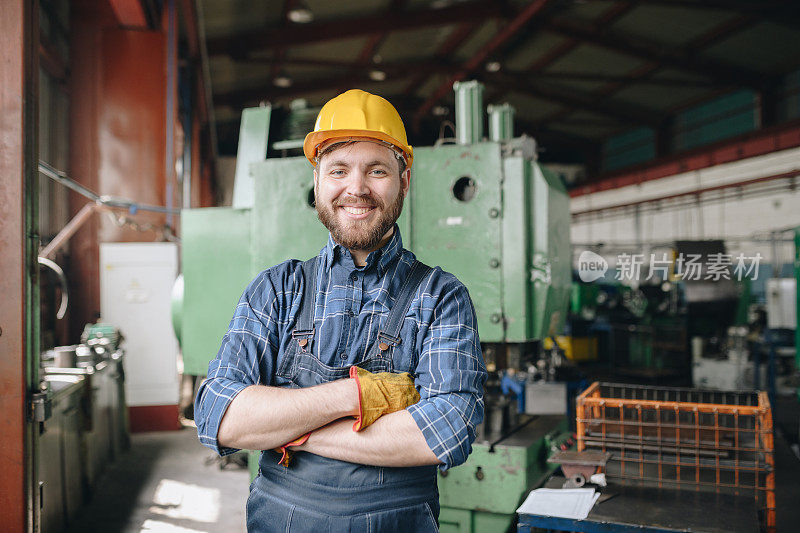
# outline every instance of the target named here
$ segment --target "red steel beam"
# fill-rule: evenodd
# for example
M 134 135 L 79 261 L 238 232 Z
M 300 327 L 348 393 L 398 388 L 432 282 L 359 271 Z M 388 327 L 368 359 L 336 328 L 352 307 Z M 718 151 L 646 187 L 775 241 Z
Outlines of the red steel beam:
M 372 34 L 358 55 L 354 63 L 351 64 L 348 69 L 348 75 L 354 75 L 369 65 L 379 48 L 384 43 L 390 32 L 385 31 Z M 386 12 L 386 17 L 392 18 L 398 14 L 408 0 L 393 0 Z M 352 87 L 350 83 L 338 87 L 337 94 Z
M 180 0 L 180 10 L 184 23 L 184 27 L 186 34 L 186 38 L 189 50 L 189 54 L 192 59 L 200 58 L 200 41 L 197 14 L 195 7 L 195 2 L 192 0 Z
M 111 7 L 117 20 L 121 26 L 130 27 L 147 27 L 147 20 L 140 0 L 108 0 Z
M 533 61 L 526 70 L 531 74 L 535 73 L 539 74 L 550 65 L 582 44 L 580 40 L 573 38 L 569 38 L 560 45 L 553 48 L 543 56 Z M 608 28 L 617 20 L 627 13 L 635 6 L 629 2 L 620 2 L 613 5 L 608 9 L 595 21 L 595 25 L 602 28 Z M 498 90 L 487 98 L 487 102 L 495 102 L 508 92 L 505 90 Z
M 648 40 L 620 31 L 601 31 L 588 22 L 562 19 L 557 21 L 550 21 L 545 25 L 546 29 L 605 48 L 669 67 L 713 77 L 730 84 L 761 88 L 765 84 L 767 76 L 755 71 L 722 63 L 702 57 L 693 50 L 679 50 L 666 48 L 660 43 Z
M 697 189 L 690 191 L 640 200 L 626 203 L 607 206 L 579 211 L 571 214 L 572 218 L 606 211 L 630 208 L 651 203 L 657 203 L 689 197 L 698 197 L 704 194 L 734 188 L 739 188 L 764 183 L 781 179 L 789 179 L 800 175 L 800 169 L 788 172 L 740 181 L 714 186 Z
M 351 68 L 351 72 L 367 65 L 371 62 L 373 57 L 387 37 L 390 32 L 384 31 L 372 35 L 359 54 L 355 62 Z M 392 0 L 390 5 L 385 14 L 385 16 L 390 18 L 395 16 L 400 13 L 407 1 L 408 0 Z
M 603 176 L 596 182 L 575 188 L 570 191 L 570 197 L 576 197 L 591 193 L 623 187 L 718 165 L 800 146 L 800 120 L 795 120 L 788 123 L 752 132 L 733 140 L 728 140 L 665 158 L 616 173 Z
M 496 33 L 494 37 L 471 58 L 463 64 L 459 72 L 440 85 L 418 110 L 415 115 L 415 122 L 419 122 L 445 94 L 452 90 L 453 84 L 471 74 L 493 53 L 525 27 L 527 23 L 547 5 L 549 0 L 534 0 L 525 8 L 505 27 Z
M 470 37 L 480 24 L 477 22 L 466 22 L 451 31 L 450 35 L 435 53 L 435 57 L 440 58 L 447 58 L 453 51 Z M 423 85 L 430 75 L 430 72 L 422 72 L 418 73 L 406 87 L 403 93 L 407 96 L 411 96 L 416 92 L 419 87 Z
M 744 29 L 757 21 L 754 17 L 746 15 L 732 18 L 714 27 L 694 39 L 684 46 L 686 51 L 698 51 L 724 39 L 736 32 Z M 596 106 L 602 106 L 607 98 L 632 83 L 646 78 L 664 66 L 658 62 L 648 62 L 637 67 L 628 73 L 624 79 L 607 84 L 593 93 L 597 96 Z M 540 122 L 544 124 L 558 120 L 569 114 L 572 110 L 562 110 L 547 117 Z M 705 101 L 708 97 L 704 95 L 699 101 Z M 730 85 L 725 85 L 726 90 Z
M 535 61 L 529 66 L 528 70 L 532 72 L 536 72 L 544 69 L 560 58 L 568 53 L 581 44 L 583 44 L 581 40 L 574 38 L 569 38 L 562 45 L 555 48 L 543 57 Z M 594 25 L 602 29 L 608 28 L 616 21 L 630 11 L 635 5 L 630 2 L 618 2 L 612 6 L 598 18 Z
M 0 502 L 0 531 L 32 531 L 35 527 L 33 511 L 39 504 L 33 489 L 35 450 L 26 415 L 26 395 L 29 383 L 36 378 L 31 356 L 37 349 L 38 333 L 34 316 L 38 313 L 38 301 L 32 304 L 27 301 L 35 297 L 35 276 L 31 282 L 28 272 L 38 272 L 34 262 L 37 242 L 36 228 L 32 228 L 31 212 L 36 205 L 37 177 L 34 164 L 37 151 L 36 106 L 38 100 L 36 82 L 38 71 L 38 14 L 35 3 L 24 0 L 6 0 L 0 3 L 0 134 L 0 256 L 0 377 Z
M 278 100 L 294 98 L 301 95 L 318 93 L 325 90 L 331 90 L 338 87 L 355 85 L 361 83 L 373 83 L 366 73 L 361 72 L 351 75 L 345 74 L 324 80 L 308 80 L 296 83 L 286 89 L 272 86 L 260 86 L 242 89 L 237 89 L 231 92 L 214 94 L 214 102 L 218 105 L 245 105 L 250 102 L 256 102 L 262 100 Z M 405 76 L 388 73 L 385 81 L 394 81 L 405 78 Z
M 507 10 L 504 3 L 484 0 L 461 3 L 440 9 L 428 8 L 402 12 L 392 17 L 386 17 L 384 13 L 340 20 L 316 22 L 284 28 L 279 24 L 248 33 L 222 37 L 208 40 L 208 50 L 210 55 L 219 54 L 228 54 L 237 57 L 246 57 L 249 52 L 282 46 L 289 46 L 338 40 L 384 32 L 447 25 L 460 22 L 484 20 L 504 16 Z
M 707 32 L 690 41 L 684 48 L 688 51 L 698 52 L 703 49 L 730 36 L 734 33 L 743 30 L 758 21 L 754 17 L 747 15 L 733 18 L 714 27 Z M 650 62 L 634 70 L 628 74 L 628 80 L 610 84 L 598 91 L 597 94 L 604 97 L 618 91 L 628 84 L 646 77 L 664 66 L 657 62 Z

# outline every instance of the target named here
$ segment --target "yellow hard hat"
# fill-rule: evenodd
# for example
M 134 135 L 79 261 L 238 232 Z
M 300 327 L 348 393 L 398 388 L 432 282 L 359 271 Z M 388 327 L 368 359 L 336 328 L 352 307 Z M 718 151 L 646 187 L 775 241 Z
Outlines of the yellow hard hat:
M 364 139 L 373 140 L 388 144 L 405 157 L 407 167 L 411 167 L 413 159 L 413 149 L 409 146 L 403 123 L 396 109 L 385 98 L 354 88 L 336 96 L 325 104 L 318 115 L 313 132 L 306 136 L 303 147 L 305 155 L 312 164 L 316 163 L 319 148 L 331 140 Z

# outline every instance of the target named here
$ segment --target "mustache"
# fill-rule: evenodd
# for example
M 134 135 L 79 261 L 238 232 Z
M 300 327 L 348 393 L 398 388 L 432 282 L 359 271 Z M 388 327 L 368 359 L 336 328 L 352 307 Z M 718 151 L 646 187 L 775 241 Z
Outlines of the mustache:
M 347 196 L 335 199 L 331 204 L 335 207 L 346 205 L 370 207 L 382 207 L 382 203 L 377 199 L 369 195 L 367 196 Z

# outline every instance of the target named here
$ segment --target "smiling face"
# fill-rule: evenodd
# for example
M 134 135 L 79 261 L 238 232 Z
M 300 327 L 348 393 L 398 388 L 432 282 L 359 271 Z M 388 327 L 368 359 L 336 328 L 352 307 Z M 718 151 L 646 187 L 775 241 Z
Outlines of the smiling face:
M 338 147 L 322 156 L 314 172 L 316 207 L 319 219 L 331 233 L 335 241 L 349 249 L 363 261 L 368 253 L 381 247 L 390 238 L 393 227 L 402 210 L 404 198 L 409 188 L 410 171 L 406 168 L 401 174 L 398 161 L 393 151 L 387 147 L 374 142 L 356 141 Z

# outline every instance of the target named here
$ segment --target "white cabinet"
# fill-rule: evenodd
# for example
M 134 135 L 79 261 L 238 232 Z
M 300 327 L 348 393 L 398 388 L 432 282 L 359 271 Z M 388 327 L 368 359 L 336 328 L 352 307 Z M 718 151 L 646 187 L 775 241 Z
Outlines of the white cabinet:
M 177 406 L 179 397 L 178 346 L 172 330 L 170 308 L 172 287 L 178 273 L 178 249 L 175 243 L 101 243 L 100 248 L 100 258 L 101 320 L 118 326 L 124 336 L 125 356 L 124 360 L 126 397 L 129 406 Z

